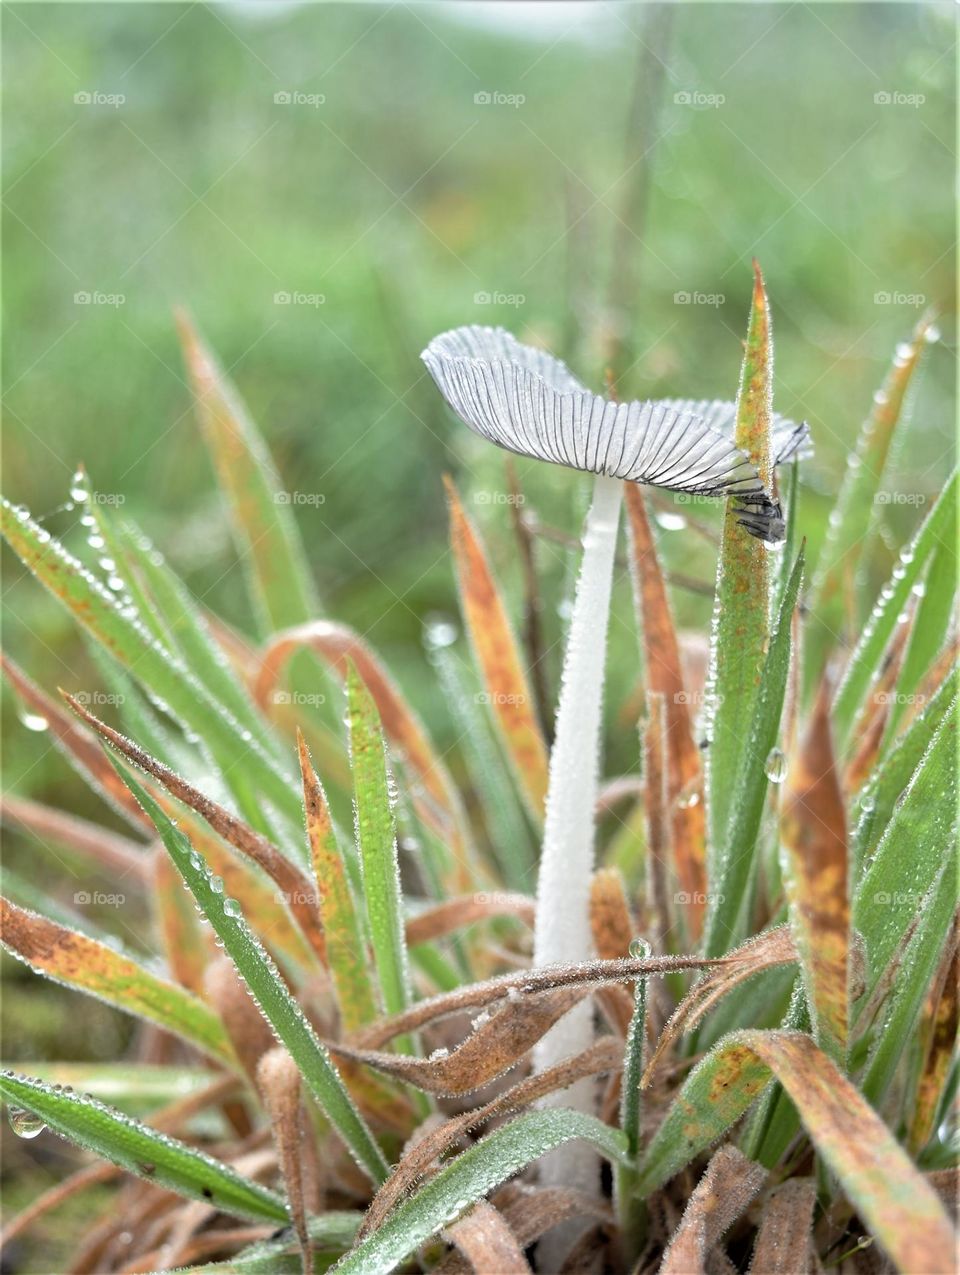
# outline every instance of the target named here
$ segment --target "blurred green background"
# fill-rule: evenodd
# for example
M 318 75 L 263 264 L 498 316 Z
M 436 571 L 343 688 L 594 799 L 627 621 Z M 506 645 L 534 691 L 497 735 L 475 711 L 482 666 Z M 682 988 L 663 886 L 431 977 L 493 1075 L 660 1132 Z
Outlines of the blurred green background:
M 755 254 L 766 272 L 777 339 L 776 408 L 810 422 L 818 455 L 803 468 L 802 529 L 816 552 L 853 440 L 892 354 L 927 304 L 954 310 L 954 9 L 945 4 L 675 5 L 666 24 L 642 5 L 460 3 L 428 4 L 5 4 L 3 10 L 4 490 L 78 548 L 77 512 L 62 509 L 77 461 L 150 533 L 205 603 L 248 631 L 252 622 L 226 519 L 194 420 L 172 320 L 173 306 L 187 307 L 233 377 L 265 435 L 289 491 L 327 611 L 359 629 L 378 647 L 442 740 L 453 731 L 420 644 L 424 617 L 456 612 L 440 475 L 454 473 L 514 599 L 520 587 L 503 456 L 450 419 L 416 357 L 433 334 L 464 322 L 498 323 L 565 354 L 588 382 L 603 384 L 603 334 L 615 326 L 632 352 L 621 390 L 632 395 L 734 396 Z M 115 1057 L 122 1026 L 108 1011 L 63 1014 L 76 1000 L 25 977 L 7 992 L 6 1056 Z M 96 686 L 96 675 L 65 614 L 5 558 L 5 645 L 44 686 Z M 943 484 L 953 443 L 953 324 L 945 319 L 914 396 L 910 429 L 892 463 L 898 488 L 930 497 Z M 101 813 L 44 738 L 5 715 L 6 787 L 92 815 Z M 578 476 L 545 465 L 518 465 L 528 510 L 569 536 L 577 533 L 586 491 Z M 552 685 L 574 563 L 561 542 L 540 541 Z M 621 572 L 611 639 L 610 721 L 638 675 L 629 590 Z M 660 518 L 668 565 L 709 585 L 715 550 L 668 509 Z M 879 507 L 870 567 L 879 577 L 889 565 L 884 526 L 902 536 L 920 515 L 912 503 Z M 43 885 L 81 868 L 15 840 L 13 855 Z M 682 623 L 706 632 L 710 597 L 680 588 L 675 599 Z M 636 766 L 635 733 L 611 730 L 608 772 Z M 637 281 L 625 319 L 609 310 L 609 280 L 626 272 Z M 637 110 L 653 92 L 651 46 L 662 64 L 658 117 Z

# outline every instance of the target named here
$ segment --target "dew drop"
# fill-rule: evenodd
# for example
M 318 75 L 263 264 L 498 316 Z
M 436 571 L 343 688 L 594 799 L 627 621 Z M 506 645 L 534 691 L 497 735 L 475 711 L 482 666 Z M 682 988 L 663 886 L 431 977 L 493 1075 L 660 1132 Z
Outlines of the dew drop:
M 457 639 L 459 632 L 457 626 L 447 618 L 440 616 L 428 618 L 424 627 L 423 636 L 424 645 L 431 650 L 440 649 L 451 646 Z
M 679 531 L 687 528 L 687 519 L 681 514 L 669 511 L 658 511 L 655 515 L 655 520 L 660 527 L 664 530 L 671 531 Z
M 240 905 L 234 898 L 225 898 L 223 908 L 225 914 L 230 917 L 237 918 L 242 915 L 242 910 Z
M 926 330 L 924 336 L 925 341 L 931 344 L 940 340 L 941 336 L 941 332 L 938 326 L 932 323 Z
M 628 952 L 631 958 L 638 959 L 645 959 L 650 957 L 652 950 L 648 940 L 638 937 L 630 941 Z
M 19 714 L 19 719 L 24 727 L 30 731 L 39 733 L 47 730 L 49 724 L 46 718 L 39 714 L 24 711 Z
M 772 783 L 779 784 L 785 779 L 787 771 L 787 763 L 785 755 L 779 748 L 773 748 L 768 755 L 765 764 L 765 772 L 768 778 Z
M 17 1136 L 26 1139 L 34 1138 L 44 1131 L 47 1126 L 43 1120 L 28 1110 L 11 1107 L 8 1111 L 9 1122 L 12 1130 Z

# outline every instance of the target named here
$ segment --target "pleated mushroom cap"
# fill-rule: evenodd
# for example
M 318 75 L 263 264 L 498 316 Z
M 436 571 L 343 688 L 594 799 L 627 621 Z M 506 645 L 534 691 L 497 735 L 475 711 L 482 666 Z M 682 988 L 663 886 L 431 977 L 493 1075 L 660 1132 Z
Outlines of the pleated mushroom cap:
M 755 466 L 731 438 L 736 405 L 720 401 L 668 400 L 617 403 L 589 392 L 561 361 L 546 352 L 521 343 L 505 330 L 473 325 L 452 330 L 435 338 L 421 356 L 447 403 L 472 430 L 507 451 L 569 467 L 681 492 L 737 496 L 748 530 L 764 539 L 782 539 L 783 525 L 780 508 L 765 490 Z M 772 440 L 775 464 L 803 451 L 808 429 L 778 416 L 774 420 Z

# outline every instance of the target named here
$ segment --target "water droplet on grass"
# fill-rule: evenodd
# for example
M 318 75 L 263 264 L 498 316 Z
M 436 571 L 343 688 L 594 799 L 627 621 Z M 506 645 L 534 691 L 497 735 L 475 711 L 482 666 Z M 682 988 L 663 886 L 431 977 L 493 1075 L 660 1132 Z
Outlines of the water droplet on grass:
M 779 784 L 785 779 L 787 771 L 787 760 L 780 748 L 773 748 L 768 755 L 765 764 L 765 772 L 768 778 L 772 783 Z
M 10 1107 L 8 1111 L 9 1122 L 12 1130 L 17 1136 L 26 1139 L 31 1139 L 36 1137 L 46 1129 L 46 1122 L 32 1112 L 22 1109 Z

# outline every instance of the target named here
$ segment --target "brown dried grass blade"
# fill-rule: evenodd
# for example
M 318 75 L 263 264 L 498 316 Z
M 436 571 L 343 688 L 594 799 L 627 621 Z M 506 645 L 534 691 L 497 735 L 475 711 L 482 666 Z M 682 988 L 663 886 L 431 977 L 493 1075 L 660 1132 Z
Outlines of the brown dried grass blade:
M 164 847 L 159 845 L 152 856 L 153 872 L 151 899 L 167 963 L 177 983 L 198 995 L 203 995 L 204 972 L 212 949 L 202 932 L 193 903 L 183 888 L 182 880 Z
M 801 962 L 816 1040 L 838 1062 L 845 1058 L 848 1032 L 850 915 L 846 813 L 834 752 L 829 712 L 830 687 L 823 681 L 804 740 L 789 771 L 781 811 L 781 842 L 792 927 Z
M 647 718 L 643 728 L 644 803 L 647 839 L 647 877 L 649 885 L 649 898 L 654 922 L 651 937 L 655 951 L 662 952 L 672 924 L 669 881 L 670 873 L 670 828 L 668 814 L 667 775 L 667 720 L 664 695 L 660 692 L 647 691 Z M 680 895 L 684 902 L 690 902 L 685 895 Z
M 297 652 L 304 649 L 313 651 L 342 678 L 346 677 L 349 664 L 353 665 L 375 701 L 387 739 L 415 783 L 416 790 L 412 795 L 422 817 L 455 851 L 464 849 L 463 816 L 455 786 L 447 768 L 435 750 L 422 723 L 372 649 L 349 627 L 328 621 L 316 621 L 285 630 L 275 635 L 264 649 L 260 668 L 254 688 L 254 696 L 262 708 L 268 706 L 286 665 Z
M 582 1079 L 618 1069 L 622 1064 L 622 1046 L 611 1038 L 604 1038 L 586 1051 L 538 1074 L 524 1079 L 486 1104 L 451 1119 L 428 1132 L 407 1150 L 371 1203 L 358 1234 L 358 1240 L 378 1227 L 397 1203 L 412 1191 L 434 1162 L 470 1132 L 491 1119 L 513 1113 L 547 1095 L 564 1089 Z
M 932 1133 L 936 1113 L 954 1054 L 960 1022 L 960 945 L 958 941 L 958 921 L 955 920 L 952 932 L 926 1000 L 920 1027 L 920 1052 L 921 1064 L 907 1143 L 914 1154 L 918 1154 L 926 1144 Z
M 486 1201 L 480 1201 L 458 1222 L 441 1233 L 444 1239 L 455 1246 L 467 1260 L 476 1275 L 490 1275 L 493 1271 L 499 1275 L 532 1275 L 530 1267 L 524 1256 L 522 1249 L 505 1218 L 493 1205 Z
M 241 981 L 232 962 L 225 956 L 220 956 L 207 967 L 204 982 L 207 1000 L 215 1009 L 223 1022 L 237 1056 L 246 1073 L 256 1086 L 257 1070 L 261 1057 L 274 1046 L 274 1037 L 269 1026 L 246 987 Z
M 503 892 L 480 892 L 459 896 L 426 908 L 407 921 L 405 932 L 408 947 L 436 940 L 485 918 L 510 916 L 519 919 L 532 928 L 536 903 L 531 897 L 521 893 Z
M 679 1227 L 671 1241 L 660 1269 L 660 1275 L 704 1275 L 708 1253 L 727 1230 L 743 1213 L 762 1187 L 767 1177 L 766 1170 L 748 1159 L 732 1145 L 726 1145 L 714 1154 L 688 1202 Z
M 525 995 L 571 987 L 596 989 L 607 985 L 632 982 L 640 977 L 679 971 L 704 969 L 729 963 L 730 957 L 709 958 L 696 956 L 655 956 L 612 961 L 595 961 L 561 965 L 497 976 L 491 979 L 470 984 L 448 993 L 421 1001 L 399 1014 L 381 1019 L 355 1035 L 351 1043 L 360 1048 L 377 1049 L 396 1036 L 416 1030 L 435 1020 L 461 1011 L 484 1007 L 511 994 L 511 989 Z
M 762 970 L 797 961 L 797 952 L 789 926 L 778 926 L 747 942 L 728 954 L 729 963 L 709 970 L 697 981 L 677 1007 L 662 1032 L 642 1078 L 643 1088 L 649 1085 L 666 1052 L 683 1033 L 691 1031 L 720 1000 L 736 988 Z
M 601 959 L 627 958 L 635 930 L 620 873 L 615 868 L 601 868 L 595 873 L 591 883 L 590 904 L 590 921 L 595 950 Z M 616 1029 L 625 1039 L 633 1010 L 632 988 L 605 988 L 599 995 L 604 1011 Z
M 548 780 L 548 752 L 539 723 L 533 698 L 510 621 L 479 534 L 463 508 L 453 481 L 444 477 L 450 516 L 451 540 L 463 613 L 472 646 L 492 708 L 526 802 L 534 819 L 542 820 Z
M 555 1023 L 588 993 L 587 988 L 571 988 L 508 999 L 502 1007 L 474 1030 L 461 1045 L 449 1052 L 438 1052 L 427 1059 L 354 1048 L 328 1041 L 328 1048 L 335 1054 L 369 1066 L 432 1094 L 451 1095 L 471 1092 L 502 1075 L 517 1063 Z
M 663 696 L 667 741 L 666 784 L 674 862 L 678 885 L 691 899 L 686 912 L 688 929 L 692 939 L 698 938 L 701 929 L 706 888 L 705 846 L 705 807 L 702 795 L 702 763 L 694 736 L 691 700 L 685 689 L 679 642 L 641 488 L 628 482 L 625 487 L 635 598 L 643 634 L 647 688 Z
M 299 1243 L 305 1275 L 313 1270 L 312 1246 L 308 1232 L 302 1165 L 304 1146 L 303 1113 L 301 1103 L 301 1078 L 296 1064 L 284 1048 L 277 1046 L 264 1053 L 257 1064 L 256 1078 L 271 1124 L 274 1142 L 284 1181 L 290 1213 Z
M 750 1266 L 750 1275 L 808 1275 L 812 1253 L 812 1225 L 813 1211 L 816 1200 L 816 1182 L 808 1178 L 789 1179 L 771 1195 L 765 1204 Z
M 150 872 L 150 858 L 143 845 L 97 824 L 49 806 L 6 793 L 0 799 L 0 818 L 5 826 L 19 828 L 41 839 L 54 841 L 80 854 L 115 879 L 131 876 L 142 884 L 148 880 Z
M 72 696 L 64 694 L 65 700 L 99 735 L 134 765 L 160 783 L 168 793 L 197 813 L 217 834 L 262 870 L 275 884 L 318 959 L 325 964 L 325 944 L 315 904 L 316 890 L 312 882 L 265 837 L 201 792 L 135 743 L 98 719 Z

